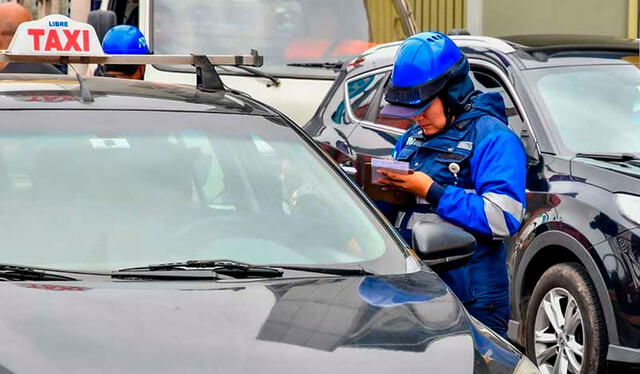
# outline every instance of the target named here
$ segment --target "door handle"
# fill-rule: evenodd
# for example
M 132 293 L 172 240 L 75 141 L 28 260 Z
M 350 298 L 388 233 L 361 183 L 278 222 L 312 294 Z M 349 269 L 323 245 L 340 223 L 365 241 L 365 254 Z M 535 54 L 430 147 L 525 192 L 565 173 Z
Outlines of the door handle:
M 349 176 L 354 178 L 357 172 L 357 169 L 353 166 L 346 164 L 339 164 L 340 168 Z

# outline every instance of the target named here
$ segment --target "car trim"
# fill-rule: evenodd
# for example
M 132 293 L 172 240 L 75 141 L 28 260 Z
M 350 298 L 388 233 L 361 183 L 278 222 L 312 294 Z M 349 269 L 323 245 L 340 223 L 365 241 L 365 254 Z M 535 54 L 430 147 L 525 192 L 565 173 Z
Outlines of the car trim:
M 343 88 L 344 92 L 344 98 L 346 111 L 349 118 L 356 126 L 360 125 L 367 128 L 393 133 L 401 136 L 406 130 L 404 129 L 400 129 L 390 126 L 378 124 L 362 119 L 358 119 L 353 113 L 349 99 L 348 86 L 350 82 L 359 79 L 369 76 L 387 72 L 392 70 L 392 65 L 391 65 L 373 70 L 367 72 L 353 77 L 346 80 Z
M 625 347 L 613 344 L 609 344 L 608 348 L 607 359 L 608 361 L 612 361 L 626 363 L 633 363 L 637 364 L 640 363 L 640 349 L 634 348 Z

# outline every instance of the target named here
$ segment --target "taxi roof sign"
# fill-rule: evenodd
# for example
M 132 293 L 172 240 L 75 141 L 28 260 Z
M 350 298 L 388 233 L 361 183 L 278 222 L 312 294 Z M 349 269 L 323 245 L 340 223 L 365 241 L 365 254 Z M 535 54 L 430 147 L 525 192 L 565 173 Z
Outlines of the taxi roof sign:
M 53 14 L 36 21 L 24 22 L 19 25 L 7 51 L 8 54 L 23 55 L 54 56 L 103 56 L 104 53 L 94 28 L 88 24 L 75 21 L 63 15 Z

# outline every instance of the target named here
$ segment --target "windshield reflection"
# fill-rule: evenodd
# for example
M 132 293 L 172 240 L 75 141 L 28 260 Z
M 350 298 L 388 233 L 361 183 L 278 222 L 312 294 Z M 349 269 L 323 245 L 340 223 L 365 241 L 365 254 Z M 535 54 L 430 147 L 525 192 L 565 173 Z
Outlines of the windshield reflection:
M 449 292 L 443 287 L 441 282 L 433 273 L 420 272 L 406 275 L 381 278 L 369 277 L 327 281 L 323 280 L 269 285 L 269 289 L 275 294 L 276 302 L 258 334 L 258 339 L 302 346 L 325 351 L 333 351 L 340 347 L 364 347 L 391 350 L 423 352 L 435 341 L 447 336 L 458 335 L 466 322 Z

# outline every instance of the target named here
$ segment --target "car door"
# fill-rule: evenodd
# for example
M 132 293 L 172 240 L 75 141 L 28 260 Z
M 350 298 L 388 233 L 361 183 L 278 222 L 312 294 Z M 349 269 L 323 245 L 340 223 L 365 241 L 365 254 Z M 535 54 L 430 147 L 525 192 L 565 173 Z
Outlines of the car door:
M 350 131 L 347 135 L 347 143 L 350 155 L 351 166 L 356 168 L 355 181 L 362 183 L 362 173 L 364 162 L 370 160 L 372 155 L 381 155 L 380 151 L 375 148 L 379 147 L 383 150 L 395 144 L 396 137 L 403 132 L 397 130 L 395 135 L 389 138 L 386 129 L 372 120 L 379 110 L 378 106 L 390 73 L 391 66 L 385 68 L 373 70 L 348 79 L 343 86 L 343 106 L 338 108 L 332 115 L 332 122 L 337 123 L 341 121 L 350 124 Z

